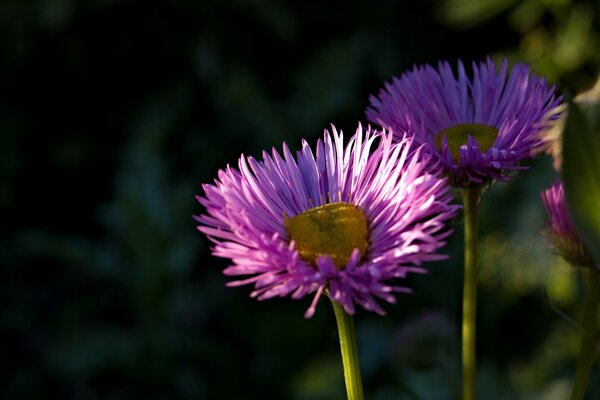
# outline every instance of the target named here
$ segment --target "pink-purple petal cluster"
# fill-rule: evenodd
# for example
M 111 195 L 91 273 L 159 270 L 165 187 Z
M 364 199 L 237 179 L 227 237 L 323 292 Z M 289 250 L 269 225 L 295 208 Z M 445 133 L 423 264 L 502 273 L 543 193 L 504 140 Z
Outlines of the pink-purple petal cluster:
M 498 68 L 490 58 L 483 62 L 472 66 L 473 77 L 469 78 L 463 64 L 459 60 L 456 75 L 448 62 L 440 62 L 437 70 L 428 65 L 418 66 L 387 83 L 377 96 L 370 96 L 371 105 L 365 112 L 369 120 L 397 132 L 411 132 L 415 137 L 415 144 L 424 144 L 450 176 L 452 182 L 458 186 L 477 186 L 493 180 L 508 181 L 508 171 L 522 168 L 518 163 L 544 149 L 548 145 L 540 133 L 550 123 L 549 119 L 556 119 L 560 115 L 550 112 L 560 104 L 561 98 L 554 95 L 554 87 L 549 87 L 545 79 L 532 74 L 529 67 L 523 64 L 515 64 L 509 72 L 505 59 Z M 494 145 L 482 152 L 476 139 L 472 137 L 460 147 L 460 159 L 455 161 L 447 147 L 438 148 L 435 142 L 435 136 L 443 130 L 461 124 L 482 124 L 499 129 Z
M 395 294 L 410 291 L 398 282 L 410 272 L 425 272 L 421 263 L 446 258 L 436 252 L 450 233 L 444 223 L 457 212 L 457 206 L 449 204 L 452 198 L 445 180 L 429 172 L 419 149 L 414 150 L 410 139 L 402 138 L 395 144 L 391 133 L 358 130 L 345 147 L 342 134 L 333 127 L 332 134 L 325 130 L 324 139 L 317 142 L 316 155 L 304 140 L 295 158 L 284 142 L 282 155 L 274 149 L 271 154 L 263 152 L 262 161 L 241 155 L 238 169 L 230 167 L 220 171 L 214 184 L 203 184 L 204 196 L 198 196 L 198 200 L 206 209 L 206 213 L 195 217 L 200 224 L 197 228 L 214 242 L 213 254 L 233 261 L 223 272 L 235 278 L 228 286 L 255 285 L 251 296 L 260 300 L 283 296 L 298 299 L 314 293 L 314 299 L 305 316 L 311 317 L 324 290 L 351 315 L 357 306 L 381 314 L 385 313 L 378 301 L 395 302 Z M 344 268 L 337 268 L 330 256 L 319 256 L 314 265 L 301 258 L 284 225 L 285 218 L 292 217 L 317 206 L 337 202 L 351 203 L 363 212 L 368 220 L 369 246 L 364 256 L 356 248 Z
M 545 232 L 548 239 L 555 248 L 559 254 L 574 266 L 593 266 L 593 262 L 574 226 L 566 203 L 563 183 L 557 179 L 550 188 L 541 193 L 541 198 L 548 216 L 548 223 Z

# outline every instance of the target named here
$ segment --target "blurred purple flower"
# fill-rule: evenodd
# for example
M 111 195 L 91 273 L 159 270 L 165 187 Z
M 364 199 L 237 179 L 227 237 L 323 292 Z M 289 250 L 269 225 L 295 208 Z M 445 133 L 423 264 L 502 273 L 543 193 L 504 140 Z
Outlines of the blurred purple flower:
M 417 369 L 429 369 L 442 362 L 451 352 L 454 344 L 453 335 L 455 327 L 451 319 L 445 313 L 437 311 L 425 311 L 406 320 L 397 332 L 395 336 L 395 347 L 397 356 L 402 360 L 403 365 L 407 365 Z
M 377 97 L 370 96 L 371 106 L 366 111 L 368 119 L 386 128 L 392 128 L 397 134 L 407 132 L 415 136 L 415 145 L 424 143 L 435 161 L 438 161 L 448 175 L 453 186 L 466 188 L 485 184 L 493 180 L 509 181 L 508 171 L 524 168 L 518 162 L 531 157 L 548 146 L 548 140 L 539 134 L 560 116 L 556 109 L 562 99 L 554 95 L 554 87 L 549 87 L 544 79 L 532 74 L 529 67 L 523 64 L 515 64 L 509 73 L 505 59 L 499 69 L 490 58 L 478 65 L 473 62 L 473 78 L 469 79 L 462 62 L 458 61 L 458 76 L 455 75 L 449 63 L 440 61 L 437 70 L 428 65 L 417 67 L 386 84 Z
M 550 188 L 541 193 L 541 198 L 548 216 L 548 224 L 544 231 L 550 243 L 554 246 L 558 253 L 570 263 L 575 266 L 593 266 L 593 262 L 581 239 L 576 231 L 566 204 L 563 184 L 560 180 L 556 180 Z
M 324 291 L 350 314 L 354 314 L 356 304 L 369 311 L 385 314 L 377 300 L 395 303 L 395 293 L 410 292 L 408 288 L 399 285 L 397 278 L 404 278 L 410 272 L 425 273 L 420 263 L 446 258 L 434 252 L 445 244 L 444 240 L 450 233 L 443 223 L 455 215 L 458 206 L 449 204 L 452 198 L 445 180 L 427 171 L 419 148 L 414 152 L 410 138 L 400 138 L 397 144 L 392 143 L 392 133 L 365 131 L 360 127 L 344 148 L 343 134 L 332 127 L 333 135 L 325 131 L 323 140 L 317 141 L 316 158 L 305 140 L 294 158 L 285 142 L 283 146 L 283 158 L 274 148 L 271 155 L 263 151 L 263 161 L 241 155 L 238 169 L 229 167 L 219 172 L 214 184 L 203 184 L 204 195 L 196 198 L 206 209 L 206 213 L 195 217 L 200 224 L 197 228 L 214 242 L 213 254 L 234 261 L 224 272 L 227 276 L 247 277 L 230 282 L 228 286 L 254 284 L 255 289 L 250 295 L 260 300 L 281 296 L 289 296 L 296 300 L 314 292 L 314 298 L 304 317 L 310 318 L 314 313 L 317 302 Z

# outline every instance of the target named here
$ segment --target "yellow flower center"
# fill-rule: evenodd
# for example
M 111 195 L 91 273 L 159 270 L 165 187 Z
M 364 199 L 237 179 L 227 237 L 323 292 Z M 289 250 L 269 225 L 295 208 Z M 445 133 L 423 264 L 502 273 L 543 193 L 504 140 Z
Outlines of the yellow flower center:
M 480 150 L 483 153 L 493 146 L 499 131 L 496 127 L 482 124 L 459 124 L 443 130 L 438 133 L 435 138 L 436 144 L 441 151 L 442 145 L 442 138 L 445 136 L 448 142 L 448 147 L 454 161 L 458 163 L 460 160 L 460 147 L 467 143 L 469 135 L 475 138 L 479 144 Z
M 286 218 L 285 225 L 291 240 L 295 241 L 299 253 L 303 259 L 314 265 L 318 256 L 327 255 L 331 257 L 338 269 L 344 269 L 354 249 L 358 248 L 361 254 L 365 254 L 368 244 L 368 231 L 367 220 L 363 212 L 354 205 L 342 202 L 338 202 L 316 207 L 308 210 L 291 218 Z

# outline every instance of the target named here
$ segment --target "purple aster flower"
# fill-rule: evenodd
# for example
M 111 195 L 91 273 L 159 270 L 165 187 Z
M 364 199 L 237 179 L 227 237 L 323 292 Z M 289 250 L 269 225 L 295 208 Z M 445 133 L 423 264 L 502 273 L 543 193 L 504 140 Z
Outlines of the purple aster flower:
M 565 200 L 563 183 L 557 179 L 550 188 L 541 193 L 541 198 L 547 213 L 549 221 L 544 231 L 550 243 L 554 246 L 558 253 L 570 263 L 575 266 L 593 266 L 592 259 L 575 229 L 569 212 Z
M 377 133 L 368 129 L 365 134 L 360 126 L 345 148 L 342 133 L 325 131 L 324 139 L 317 142 L 316 157 L 305 140 L 294 158 L 287 145 L 283 144 L 283 158 L 274 148 L 271 155 L 263 151 L 262 161 L 242 155 L 239 161 L 239 169 L 229 167 L 219 172 L 215 184 L 203 184 L 204 196 L 198 196 L 198 200 L 206 209 L 206 214 L 195 217 L 200 224 L 198 228 L 214 242 L 213 255 L 231 259 L 234 264 L 223 270 L 226 275 L 236 277 L 228 286 L 253 284 L 255 289 L 250 295 L 260 300 L 280 296 L 289 296 L 296 300 L 314 292 L 314 300 L 304 316 L 311 317 L 322 292 L 327 293 L 350 314 L 355 313 L 356 304 L 367 310 L 385 314 L 377 300 L 395 303 L 395 293 L 409 292 L 408 288 L 401 286 L 397 278 L 405 278 L 408 272 L 425 272 L 420 263 L 446 258 L 435 253 L 450 233 L 443 223 L 455 215 L 458 206 L 448 204 L 452 200 L 446 182 L 436 174 L 426 172 L 419 149 L 413 152 L 410 139 L 402 138 L 396 145 L 392 141 L 392 135 L 385 132 Z
M 482 185 L 494 180 L 509 181 L 507 174 L 510 170 L 521 169 L 519 162 L 546 148 L 546 140 L 540 134 L 553 120 L 559 117 L 555 110 L 562 98 L 554 96 L 554 87 L 549 87 L 544 79 L 532 74 L 527 65 L 517 64 L 508 73 L 507 60 L 503 61 L 499 69 L 490 58 L 478 65 L 474 63 L 472 80 L 468 77 L 462 62 L 458 62 L 458 75 L 454 73 L 449 63 L 440 62 L 437 70 L 428 65 L 417 67 L 386 84 L 377 97 L 370 96 L 371 106 L 366 112 L 368 119 L 385 127 L 390 127 L 396 132 L 409 132 L 415 136 L 415 144 L 424 144 L 448 174 L 452 185 L 465 188 Z

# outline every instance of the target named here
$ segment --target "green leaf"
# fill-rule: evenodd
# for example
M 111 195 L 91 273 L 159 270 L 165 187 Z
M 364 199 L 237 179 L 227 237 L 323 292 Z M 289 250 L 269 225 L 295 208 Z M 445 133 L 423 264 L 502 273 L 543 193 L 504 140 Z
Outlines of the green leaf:
M 463 28 L 467 28 L 479 25 L 494 18 L 512 6 L 517 0 L 489 0 L 485 1 L 475 0 L 445 0 L 438 10 L 442 19 L 447 23 L 460 26 Z
M 600 103 L 585 105 L 585 109 L 570 102 L 563 138 L 563 176 L 566 200 L 577 230 L 596 263 L 600 263 L 600 123 Z

